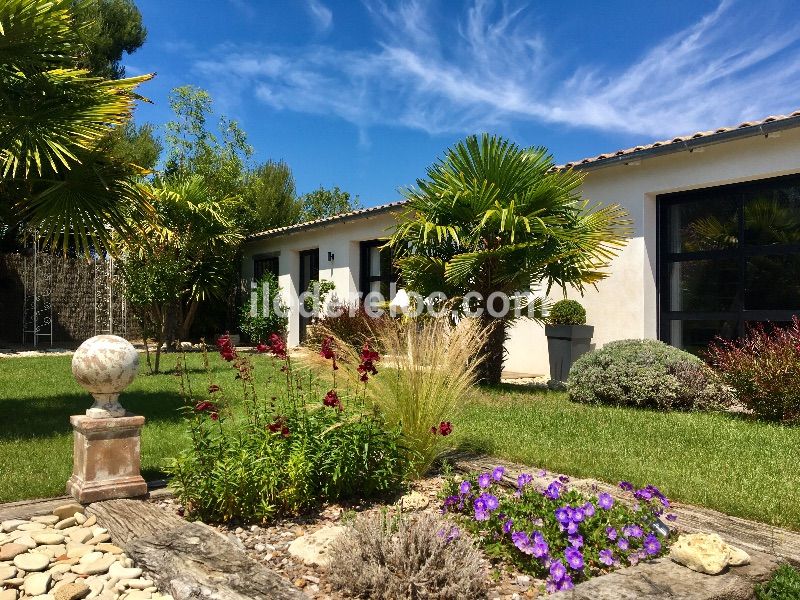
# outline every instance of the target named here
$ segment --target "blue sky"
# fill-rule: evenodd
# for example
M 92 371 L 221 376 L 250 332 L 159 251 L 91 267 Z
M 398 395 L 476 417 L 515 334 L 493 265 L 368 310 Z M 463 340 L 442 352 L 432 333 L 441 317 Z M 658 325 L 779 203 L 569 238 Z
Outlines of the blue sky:
M 358 196 L 367 206 L 399 199 L 398 188 L 411 185 L 450 144 L 470 133 L 487 131 L 504 135 L 524 146 L 545 145 L 562 162 L 673 136 L 800 109 L 800 21 L 795 0 L 540 0 L 495 2 L 490 0 L 399 1 L 313 0 L 136 0 L 148 29 L 147 44 L 123 61 L 129 75 L 155 71 L 158 76 L 141 90 L 154 104 L 140 106 L 135 119 L 161 125 L 170 118 L 167 95 L 174 86 L 193 84 L 210 91 L 217 111 L 240 121 L 256 151 L 254 160 L 283 159 L 293 168 L 299 193 L 334 184 Z

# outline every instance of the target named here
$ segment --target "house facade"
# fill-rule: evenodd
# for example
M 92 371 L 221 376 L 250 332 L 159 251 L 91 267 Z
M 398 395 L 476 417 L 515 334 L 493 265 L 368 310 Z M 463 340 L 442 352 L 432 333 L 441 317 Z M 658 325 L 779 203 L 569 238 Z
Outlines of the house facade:
M 570 289 L 567 295 L 582 302 L 587 312 L 587 323 L 595 327 L 593 342 L 598 347 L 610 341 L 628 338 L 655 338 L 688 350 L 698 350 L 716 335 L 735 337 L 743 332 L 746 324 L 758 321 L 785 322 L 800 311 L 800 112 L 686 136 L 564 164 L 585 173 L 581 194 L 590 201 L 623 205 L 633 222 L 633 234 L 611 266 L 608 277 L 581 297 Z M 393 229 L 402 201 L 314 222 L 285 227 L 253 235 L 247 242 L 242 270 L 245 282 L 269 268 L 277 274 L 290 309 L 289 344 L 298 345 L 304 334 L 297 298 L 311 279 L 332 280 L 338 297 L 344 299 L 388 286 L 393 277 L 390 260 L 378 247 Z M 521 318 L 511 329 L 505 366 L 508 371 L 535 374 L 548 373 L 547 343 L 542 325 Z

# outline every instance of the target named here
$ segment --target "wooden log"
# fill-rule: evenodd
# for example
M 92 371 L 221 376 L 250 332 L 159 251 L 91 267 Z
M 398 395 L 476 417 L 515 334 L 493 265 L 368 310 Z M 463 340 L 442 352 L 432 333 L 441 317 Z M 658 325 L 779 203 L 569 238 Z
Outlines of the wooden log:
M 99 524 L 108 529 L 115 544 L 122 545 L 137 566 L 143 569 L 162 592 L 171 594 L 175 600 L 195 600 L 212 597 L 218 600 L 299 600 L 307 598 L 288 581 L 248 556 L 218 531 L 202 523 L 188 522 L 174 514 L 151 503 L 125 499 L 94 503 L 87 511 L 97 516 Z

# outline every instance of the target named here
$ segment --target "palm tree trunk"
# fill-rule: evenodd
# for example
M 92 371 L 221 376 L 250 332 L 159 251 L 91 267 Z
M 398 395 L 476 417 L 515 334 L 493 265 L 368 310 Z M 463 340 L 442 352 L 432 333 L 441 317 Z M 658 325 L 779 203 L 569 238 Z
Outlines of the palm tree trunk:
M 478 370 L 478 381 L 482 384 L 495 385 L 500 384 L 505 352 L 504 344 L 506 337 L 507 325 L 505 319 L 494 318 L 485 314 L 481 318 L 481 325 L 489 330 L 489 334 L 485 343 L 479 352 L 482 360 Z
M 179 329 L 179 341 L 187 341 L 189 337 L 189 332 L 195 318 L 200 303 L 196 300 L 191 300 L 187 311 Z

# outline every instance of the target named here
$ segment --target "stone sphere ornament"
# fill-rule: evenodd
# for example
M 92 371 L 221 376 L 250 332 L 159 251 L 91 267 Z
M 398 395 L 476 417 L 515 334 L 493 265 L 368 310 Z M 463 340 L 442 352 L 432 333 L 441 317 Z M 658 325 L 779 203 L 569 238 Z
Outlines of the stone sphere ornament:
M 72 364 L 72 372 L 77 382 L 91 394 L 95 401 L 93 406 L 86 411 L 86 415 L 91 418 L 99 418 L 124 417 L 127 411 L 118 402 L 119 395 L 134 379 L 137 373 L 139 364 L 139 356 L 132 344 L 123 338 L 112 335 L 97 335 L 83 342 L 73 355 Z

